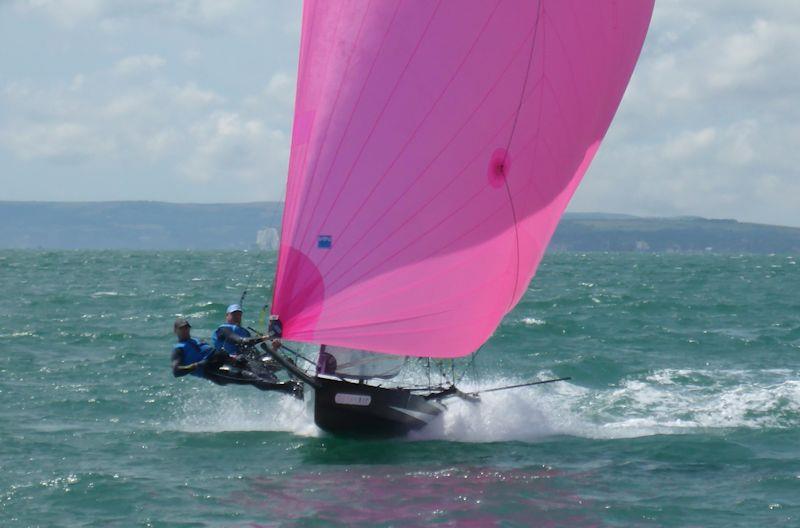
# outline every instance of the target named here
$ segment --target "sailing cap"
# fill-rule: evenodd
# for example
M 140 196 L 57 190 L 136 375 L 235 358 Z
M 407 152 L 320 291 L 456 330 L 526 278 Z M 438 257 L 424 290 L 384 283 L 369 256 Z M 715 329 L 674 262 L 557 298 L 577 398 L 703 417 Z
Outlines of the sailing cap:
M 238 304 L 230 304 L 227 309 L 226 314 L 229 314 L 235 312 L 241 312 L 243 311 L 240 305 Z
M 180 317 L 175 320 L 174 325 L 174 329 L 176 330 L 179 328 L 186 327 L 190 327 L 191 329 L 191 326 L 187 319 Z

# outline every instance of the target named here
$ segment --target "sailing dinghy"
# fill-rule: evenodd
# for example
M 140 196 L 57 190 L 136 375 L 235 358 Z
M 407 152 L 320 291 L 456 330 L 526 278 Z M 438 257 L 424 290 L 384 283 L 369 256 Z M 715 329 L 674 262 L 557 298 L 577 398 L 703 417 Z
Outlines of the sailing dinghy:
M 526 291 L 563 212 L 598 149 L 626 89 L 646 35 L 655 0 L 337 0 L 306 0 L 303 7 L 301 43 L 286 197 L 272 305 L 273 333 L 285 340 L 320 345 L 320 358 L 313 374 L 286 363 L 313 391 L 316 424 L 326 431 L 400 434 L 423 426 L 444 410 L 441 400 L 458 392 L 453 384 L 419 388 L 387 385 L 393 371 L 382 371 L 369 358 L 412 358 L 451 359 L 471 355 L 482 345 Z

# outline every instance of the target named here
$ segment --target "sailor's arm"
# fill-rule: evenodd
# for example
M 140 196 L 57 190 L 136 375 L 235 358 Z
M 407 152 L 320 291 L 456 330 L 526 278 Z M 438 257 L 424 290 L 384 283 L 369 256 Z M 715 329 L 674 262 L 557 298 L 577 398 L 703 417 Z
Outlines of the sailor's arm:
M 174 377 L 180 377 L 189 374 L 201 366 L 205 364 L 205 359 L 188 365 L 181 365 L 183 351 L 177 348 L 172 351 L 172 371 Z
M 244 337 L 236 334 L 229 328 L 223 327 L 218 330 L 218 334 L 222 341 L 230 342 L 242 346 L 252 346 L 264 340 L 262 337 Z

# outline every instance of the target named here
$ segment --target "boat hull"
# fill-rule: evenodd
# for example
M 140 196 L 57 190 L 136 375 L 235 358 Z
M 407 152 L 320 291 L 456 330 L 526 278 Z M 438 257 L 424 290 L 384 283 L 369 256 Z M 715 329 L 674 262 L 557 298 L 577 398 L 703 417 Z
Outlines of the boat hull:
M 341 380 L 318 377 L 314 379 L 318 384 L 314 392 L 314 415 L 316 425 L 325 431 L 335 434 L 354 436 L 399 436 L 424 427 L 444 411 L 445 407 L 440 403 L 402 388 L 386 388 Z

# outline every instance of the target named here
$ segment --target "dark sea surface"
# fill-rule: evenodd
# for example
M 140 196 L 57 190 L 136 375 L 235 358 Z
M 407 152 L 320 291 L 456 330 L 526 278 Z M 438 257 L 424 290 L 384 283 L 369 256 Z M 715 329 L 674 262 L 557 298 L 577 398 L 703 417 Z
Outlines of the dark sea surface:
M 194 336 L 207 338 L 248 284 L 245 319 L 253 326 L 266 299 L 275 256 L 266 253 L 0 251 L 0 526 L 703 526 L 800 526 L 800 272 L 799 257 L 653 254 L 548 254 L 524 299 L 481 351 L 462 385 L 469 390 L 568 375 L 571 381 L 484 395 L 479 405 L 454 400 L 440 421 L 407 439 L 355 440 L 327 436 L 316 429 L 306 403 L 245 387 L 220 387 L 191 376 L 174 380 L 169 369 L 172 319 L 181 314 L 192 320 Z

